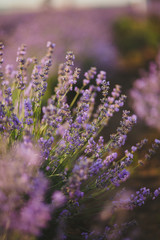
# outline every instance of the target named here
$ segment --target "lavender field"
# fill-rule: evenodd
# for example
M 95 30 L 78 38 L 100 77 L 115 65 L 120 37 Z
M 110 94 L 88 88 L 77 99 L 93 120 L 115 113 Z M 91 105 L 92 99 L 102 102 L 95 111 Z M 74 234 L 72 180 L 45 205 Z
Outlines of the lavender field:
M 57 49 L 56 49 L 54 58 L 57 64 L 63 61 L 64 55 L 68 50 L 73 50 L 77 57 L 76 60 L 79 64 L 83 64 L 87 63 L 105 67 L 108 66 L 112 67 L 114 62 L 116 65 L 116 51 L 112 40 L 111 31 L 111 22 L 120 15 L 122 15 L 124 10 L 123 11 L 114 9 L 112 11 L 103 9 L 97 10 L 91 10 L 49 10 L 33 13 L 21 13 L 1 14 L 0 19 L 0 39 L 6 44 L 5 55 L 6 59 L 10 61 L 13 64 L 15 62 L 17 47 L 24 42 L 29 46 L 28 55 L 32 55 L 41 58 L 44 53 L 45 43 L 48 39 L 55 42 Z
M 160 161 L 159 155 L 160 137 L 160 106 L 160 67 L 159 50 L 160 30 L 159 26 L 160 16 L 156 13 L 158 8 L 153 5 L 148 15 L 136 13 L 132 8 L 76 9 L 47 9 L 34 12 L 28 12 L 0 13 L 0 20 L 0 165 L 0 240 L 74 240 L 78 239 L 101 240 L 143 240 L 160 239 Z

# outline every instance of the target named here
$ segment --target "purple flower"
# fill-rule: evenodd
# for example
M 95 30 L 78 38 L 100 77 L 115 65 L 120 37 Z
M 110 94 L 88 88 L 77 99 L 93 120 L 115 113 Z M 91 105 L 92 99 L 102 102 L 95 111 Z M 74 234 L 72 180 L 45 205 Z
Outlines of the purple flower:
M 139 117 L 145 121 L 148 126 L 155 128 L 159 131 L 160 129 L 160 121 L 159 123 L 160 111 L 159 106 L 160 96 L 159 92 L 160 92 L 159 76 L 160 70 L 160 63 L 158 57 L 155 63 L 150 64 L 150 67 L 149 72 L 145 73 L 141 78 L 136 80 L 130 93 L 132 100 L 132 104 L 133 108 Z
M 15 224 L 15 227 L 13 223 L 13 226 L 22 231 L 35 235 L 39 235 L 40 233 L 40 229 L 44 228 L 49 220 L 50 220 L 50 209 L 47 205 L 35 198 L 35 199 L 30 200 L 24 208 L 22 208 L 19 221 L 18 220 Z
M 53 209 L 54 208 L 58 208 L 63 206 L 66 201 L 66 197 L 64 195 L 61 191 L 55 191 L 52 196 Z
M 10 230 L 14 229 L 27 232 L 34 235 L 38 235 L 43 227 L 45 227 L 47 223 L 50 218 L 50 206 L 44 202 L 44 198 L 48 182 L 44 175 L 39 171 L 40 161 L 40 157 L 38 153 L 32 145 L 20 144 L 15 144 L 10 150 L 7 154 L 1 155 L 0 168 L 0 217 L 2 220 L 0 224 L 1 227 L 5 227 L 8 222 L 10 223 L 8 227 Z

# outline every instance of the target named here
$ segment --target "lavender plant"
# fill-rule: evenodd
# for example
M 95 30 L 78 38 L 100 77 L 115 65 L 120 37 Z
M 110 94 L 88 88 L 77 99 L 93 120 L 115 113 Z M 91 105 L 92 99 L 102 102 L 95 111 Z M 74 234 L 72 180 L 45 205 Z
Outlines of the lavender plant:
M 65 63 L 60 65 L 58 75 L 58 84 L 55 89 L 55 93 L 48 101 L 47 106 L 42 106 L 42 99 L 47 88 L 47 80 L 52 61 L 52 56 L 55 45 L 48 41 L 46 55 L 39 61 L 35 58 L 26 58 L 26 46 L 22 45 L 18 50 L 17 57 L 17 69 L 15 70 L 9 65 L 3 66 L 3 43 L 0 44 L 0 74 L 1 82 L 0 105 L 0 130 L 1 134 L 0 155 L 0 239 L 80 239 L 118 239 L 126 228 L 134 223 L 118 223 L 112 219 L 119 209 L 125 209 L 130 210 L 138 206 L 142 206 L 149 198 L 154 199 L 160 195 L 160 187 L 153 192 L 145 187 L 132 194 L 124 190 L 119 190 L 121 184 L 127 180 L 130 175 L 129 169 L 134 160 L 137 167 L 139 163 L 135 157 L 135 152 L 140 150 L 146 143 L 146 138 L 122 153 L 121 147 L 125 144 L 127 136 L 138 119 L 128 111 L 124 109 L 120 123 L 115 133 L 111 134 L 110 139 L 107 143 L 101 134 L 110 119 L 124 104 L 126 97 L 121 94 L 121 88 L 117 84 L 109 95 L 109 84 L 106 80 L 106 73 L 102 70 L 98 75 L 94 66 L 86 72 L 81 87 L 76 87 L 80 77 L 80 68 L 74 68 L 74 56 L 72 52 L 67 53 Z M 104 230 L 98 231 L 92 228 L 92 224 L 85 224 L 85 218 L 92 220 L 92 213 L 105 216 L 106 226 Z M 97 201 L 104 195 L 107 206 L 107 215 L 102 206 L 96 209 L 88 206 L 88 202 Z M 144 158 L 149 159 L 160 144 L 160 140 L 156 139 Z M 75 93 L 72 102 L 68 105 L 67 96 L 70 91 Z M 96 106 L 97 96 L 101 91 L 101 100 L 99 106 Z M 28 68 L 32 66 L 32 75 L 28 75 Z M 74 225 L 81 214 L 82 220 Z
M 160 108 L 159 104 L 160 100 L 160 63 L 159 54 L 156 61 L 156 62 L 151 63 L 150 66 L 149 72 L 144 73 L 143 76 L 135 81 L 133 88 L 131 91 L 131 96 L 133 104 L 133 107 L 138 116 L 145 121 L 148 126 L 155 128 L 159 131 L 160 131 L 160 124 L 159 120 L 160 114 Z

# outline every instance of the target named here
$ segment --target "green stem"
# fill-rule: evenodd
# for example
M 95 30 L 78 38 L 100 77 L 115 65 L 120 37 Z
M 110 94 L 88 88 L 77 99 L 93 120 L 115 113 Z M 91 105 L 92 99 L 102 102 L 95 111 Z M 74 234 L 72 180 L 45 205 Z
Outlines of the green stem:
M 84 86 L 82 86 L 80 90 L 80 91 L 77 92 L 75 96 L 70 105 L 70 110 L 72 108 L 78 97 L 81 91 L 83 90 Z

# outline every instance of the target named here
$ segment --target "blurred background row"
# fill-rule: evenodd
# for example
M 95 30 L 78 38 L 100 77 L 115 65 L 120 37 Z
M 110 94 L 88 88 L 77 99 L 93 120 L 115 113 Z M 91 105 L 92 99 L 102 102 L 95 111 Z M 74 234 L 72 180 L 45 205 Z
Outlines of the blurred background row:
M 27 57 L 37 56 L 39 60 L 44 55 L 47 41 L 53 41 L 56 45 L 54 56 L 54 66 L 50 75 L 49 84 L 43 103 L 46 104 L 48 98 L 54 91 L 54 87 L 57 81 L 57 73 L 58 65 L 65 61 L 65 57 L 66 51 L 72 50 L 76 56 L 75 65 L 82 68 L 82 74 L 92 66 L 96 66 L 98 70 L 105 70 L 112 87 L 116 84 L 122 85 L 122 92 L 127 94 L 128 98 L 126 108 L 140 115 L 137 125 L 128 137 L 128 143 L 130 146 L 146 136 L 150 141 L 156 138 L 160 138 L 160 126 L 159 121 L 152 121 L 154 119 L 160 119 L 160 65 L 152 65 L 152 70 L 149 62 L 155 62 L 158 56 L 160 45 L 160 0 L 61 0 L 0 0 L 0 40 L 5 44 L 4 55 L 4 65 L 11 64 L 16 68 L 16 55 L 18 47 L 24 42 L 27 46 Z M 139 228 L 138 233 L 132 233 L 132 239 L 139 239 L 144 240 L 155 239 L 160 240 L 160 208 L 159 199 L 154 202 L 149 203 L 144 207 L 133 212 L 133 217 L 138 218 Z M 158 153 L 152 161 L 137 170 L 130 179 L 129 187 L 137 189 L 141 186 L 156 187 L 160 186 L 160 158 Z M 115 116 L 106 131 L 114 132 L 120 120 L 120 114 Z M 144 115 L 138 113 L 144 112 L 152 118 L 148 120 L 153 124 L 149 124 Z M 136 102 L 142 108 L 138 112 Z M 140 78 L 144 81 L 135 81 Z M 150 71 L 150 74 L 145 73 Z

